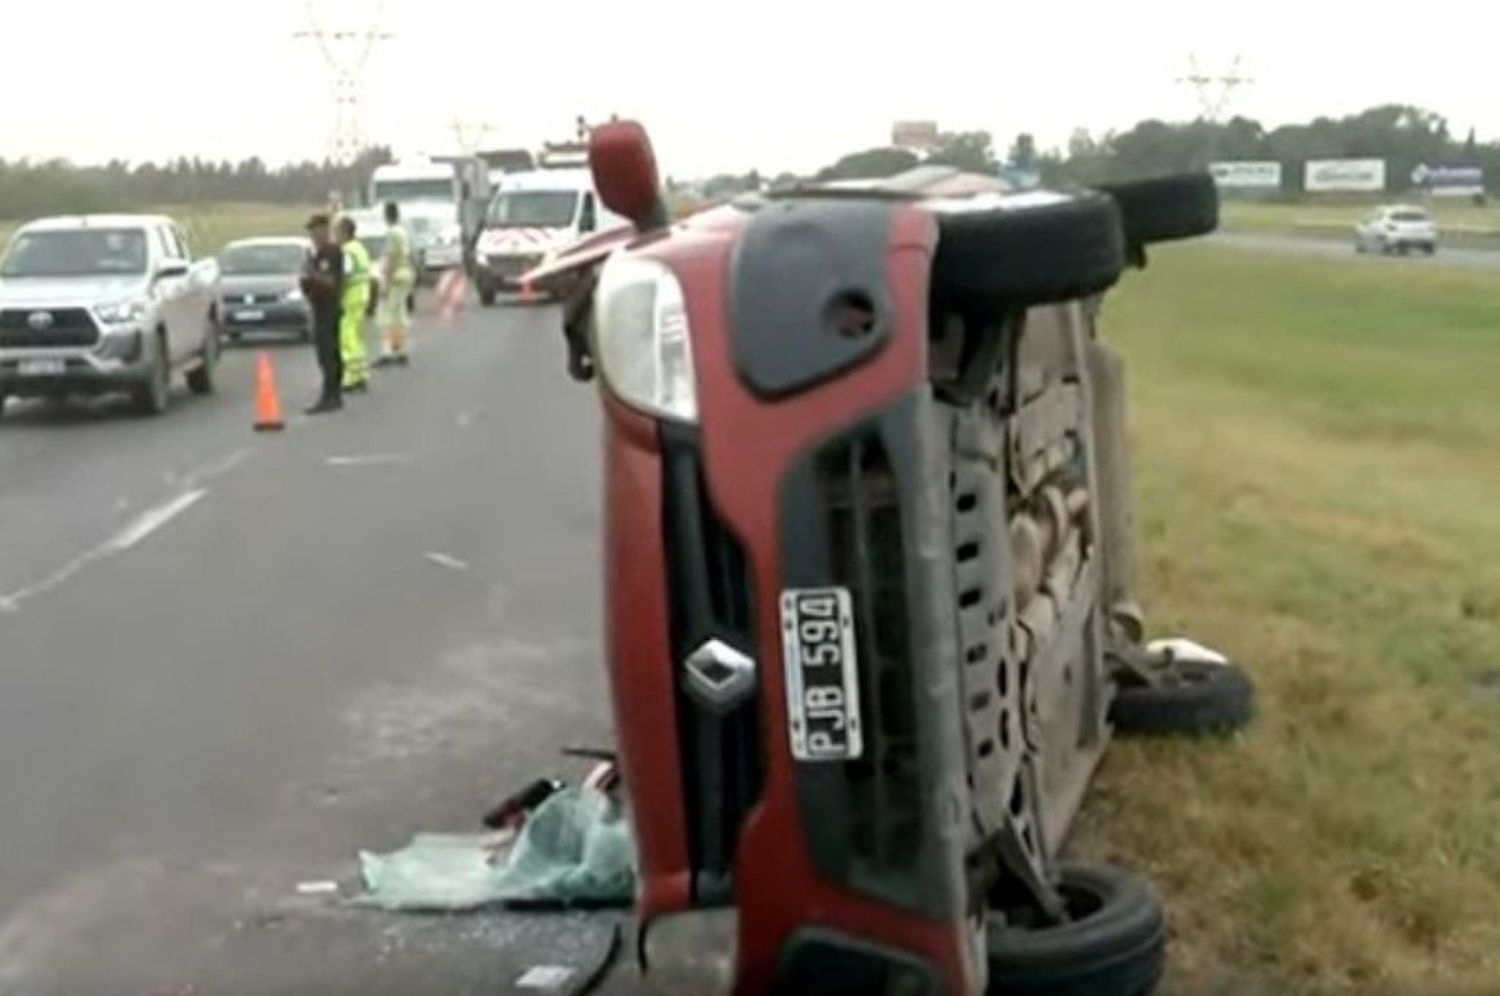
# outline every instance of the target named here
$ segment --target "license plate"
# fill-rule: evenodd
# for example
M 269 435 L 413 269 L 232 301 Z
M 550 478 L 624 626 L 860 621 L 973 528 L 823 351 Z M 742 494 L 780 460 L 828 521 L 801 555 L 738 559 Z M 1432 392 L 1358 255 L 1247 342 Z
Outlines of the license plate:
M 235 320 L 248 322 L 265 320 L 265 312 L 262 310 L 255 310 L 248 309 L 236 311 L 233 316 Z
M 810 762 L 857 760 L 863 754 L 859 707 L 858 666 L 850 592 L 843 588 L 785 590 L 780 603 L 792 754 L 796 760 Z
M 19 374 L 25 376 L 38 376 L 59 375 L 64 373 L 66 369 L 65 360 L 53 358 L 21 360 L 18 365 Z

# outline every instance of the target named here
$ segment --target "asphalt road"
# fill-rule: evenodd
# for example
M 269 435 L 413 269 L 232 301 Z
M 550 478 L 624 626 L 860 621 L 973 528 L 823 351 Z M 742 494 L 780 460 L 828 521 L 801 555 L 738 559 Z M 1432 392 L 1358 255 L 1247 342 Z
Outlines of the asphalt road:
M 252 352 L 232 351 L 220 367 L 220 391 L 206 400 L 180 393 L 166 417 L 142 420 L 111 404 L 10 404 L 0 428 L 0 994 L 403 993 L 509 992 L 527 966 L 545 962 L 580 968 L 599 953 L 614 927 L 605 916 L 430 918 L 377 915 L 297 892 L 302 881 L 352 879 L 358 849 L 390 850 L 421 830 L 472 830 L 493 800 L 538 774 L 580 775 L 556 750 L 565 743 L 608 744 L 610 727 L 600 660 L 598 585 L 598 420 L 594 390 L 567 380 L 556 312 L 548 307 L 472 311 L 453 323 L 419 318 L 414 365 L 385 373 L 341 415 L 293 419 L 284 434 L 251 433 Z M 314 392 L 314 361 L 307 347 L 272 347 L 283 403 L 297 413 Z
M 1500 269 L 1500 251 L 1473 248 L 1441 247 L 1436 255 L 1430 258 L 1418 255 L 1385 257 L 1377 254 L 1358 255 L 1354 252 L 1352 238 L 1344 241 L 1330 239 L 1245 232 L 1222 232 L 1208 237 L 1213 244 L 1250 251 L 1266 252 L 1309 257 L 1364 259 L 1375 265 L 1427 266 L 1487 269 Z

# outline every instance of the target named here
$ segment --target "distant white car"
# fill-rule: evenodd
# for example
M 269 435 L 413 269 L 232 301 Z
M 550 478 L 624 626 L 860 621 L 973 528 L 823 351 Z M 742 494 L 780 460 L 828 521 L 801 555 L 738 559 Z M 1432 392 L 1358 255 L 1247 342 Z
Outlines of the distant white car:
M 1430 213 L 1421 207 L 1394 205 L 1379 208 L 1356 225 L 1355 248 L 1358 253 L 1371 252 L 1407 254 L 1415 250 L 1431 255 L 1437 251 L 1438 237 L 1435 223 Z

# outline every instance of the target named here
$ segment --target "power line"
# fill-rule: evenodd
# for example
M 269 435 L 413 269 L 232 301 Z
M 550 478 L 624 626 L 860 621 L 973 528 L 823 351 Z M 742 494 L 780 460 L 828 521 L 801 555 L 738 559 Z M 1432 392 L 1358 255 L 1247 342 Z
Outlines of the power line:
M 372 6 L 371 20 L 366 28 L 356 30 L 343 26 L 331 29 L 322 24 L 317 8 L 317 0 L 305 0 L 307 28 L 293 33 L 293 39 L 314 41 L 330 73 L 332 86 L 333 117 L 329 137 L 329 156 L 336 164 L 352 163 L 364 149 L 363 120 L 364 72 L 377 44 L 392 39 L 393 35 L 380 27 L 384 11 L 384 0 L 377 0 Z
M 1188 53 L 1188 73 L 1175 79 L 1178 84 L 1189 86 L 1194 92 L 1199 108 L 1199 118 L 1210 123 L 1218 122 L 1231 102 L 1236 91 L 1255 82 L 1254 78 L 1247 75 L 1242 71 L 1242 56 L 1236 53 L 1227 72 L 1216 75 L 1202 70 L 1196 53 Z

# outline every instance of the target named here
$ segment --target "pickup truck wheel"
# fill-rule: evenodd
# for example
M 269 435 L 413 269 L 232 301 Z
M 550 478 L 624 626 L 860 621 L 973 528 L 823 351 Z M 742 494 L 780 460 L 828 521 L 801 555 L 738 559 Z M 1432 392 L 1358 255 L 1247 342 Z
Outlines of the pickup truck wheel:
M 1154 891 L 1135 874 L 1106 865 L 1062 865 L 1058 885 L 1070 918 L 1068 923 L 1031 926 L 1023 919 L 992 915 L 987 926 L 988 996 L 1146 996 L 1154 990 L 1164 970 L 1167 927 L 1164 910 Z
M 1253 717 L 1254 701 L 1253 684 L 1244 670 L 1233 664 L 1178 659 L 1166 663 L 1154 676 L 1155 684 L 1123 683 L 1117 689 L 1109 714 L 1117 734 L 1144 736 L 1202 736 L 1232 732 L 1245 726 Z
M 170 403 L 170 360 L 164 338 L 158 333 L 154 362 L 151 374 L 146 382 L 136 387 L 133 392 L 133 401 L 138 412 L 143 415 L 154 416 L 164 414 Z
M 205 337 L 202 349 L 200 365 L 188 371 L 186 375 L 187 386 L 192 393 L 202 396 L 213 393 L 215 386 L 215 369 L 219 353 L 217 329 L 211 327 Z

